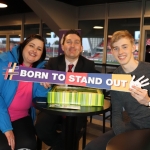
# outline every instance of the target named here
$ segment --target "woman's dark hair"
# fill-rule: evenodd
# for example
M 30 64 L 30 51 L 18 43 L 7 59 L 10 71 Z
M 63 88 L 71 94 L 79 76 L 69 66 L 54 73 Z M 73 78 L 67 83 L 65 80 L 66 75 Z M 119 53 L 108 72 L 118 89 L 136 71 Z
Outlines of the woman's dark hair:
M 22 55 L 24 47 L 31 41 L 35 39 L 41 40 L 43 43 L 43 52 L 40 59 L 32 64 L 32 67 L 35 68 L 38 64 L 44 60 L 45 60 L 46 54 L 45 40 L 39 35 L 35 34 L 33 34 L 31 35 L 24 40 L 19 46 L 18 48 L 19 60 L 19 65 L 23 63 L 23 56 Z

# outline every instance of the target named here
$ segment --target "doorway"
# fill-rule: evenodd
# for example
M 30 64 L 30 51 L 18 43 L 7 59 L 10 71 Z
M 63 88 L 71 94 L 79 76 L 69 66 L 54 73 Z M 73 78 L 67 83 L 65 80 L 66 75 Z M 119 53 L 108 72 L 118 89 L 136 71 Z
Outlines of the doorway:
M 150 62 L 150 30 L 146 30 L 146 32 L 145 37 L 146 35 L 145 40 L 145 62 Z
M 143 37 L 141 41 L 142 41 L 141 46 L 141 56 L 142 60 L 146 62 L 150 62 L 150 26 L 144 26 L 143 29 Z

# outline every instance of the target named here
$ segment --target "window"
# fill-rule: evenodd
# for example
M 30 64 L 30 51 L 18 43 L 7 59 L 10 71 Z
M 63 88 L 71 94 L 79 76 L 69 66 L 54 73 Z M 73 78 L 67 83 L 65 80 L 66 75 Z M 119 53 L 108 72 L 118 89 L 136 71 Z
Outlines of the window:
M 108 35 L 107 52 L 107 64 L 118 64 L 118 63 L 114 58 L 111 53 L 110 48 L 110 40 L 112 35 L 115 31 L 122 30 L 128 30 L 132 35 L 135 39 L 135 43 L 136 47 L 135 51 L 133 52 L 135 59 L 138 59 L 138 48 L 139 44 L 140 32 L 140 18 L 130 18 L 126 19 L 109 19 L 108 24 Z
M 50 57 L 54 57 L 58 56 L 59 41 L 59 37 L 53 32 L 52 31 L 47 25 L 43 23 L 43 38 L 45 39 L 46 45 L 46 59 L 47 61 Z
M 28 24 L 24 26 L 24 36 L 25 38 L 32 34 L 39 34 L 39 24 Z
M 85 20 L 83 21 L 79 21 L 79 27 L 77 28 L 81 29 L 82 40 L 83 48 L 83 56 L 84 56 L 89 59 L 92 60 L 97 63 L 102 63 L 103 56 L 103 52 L 104 46 L 103 48 L 104 36 L 104 20 Z M 93 28 L 96 27 L 98 28 Z

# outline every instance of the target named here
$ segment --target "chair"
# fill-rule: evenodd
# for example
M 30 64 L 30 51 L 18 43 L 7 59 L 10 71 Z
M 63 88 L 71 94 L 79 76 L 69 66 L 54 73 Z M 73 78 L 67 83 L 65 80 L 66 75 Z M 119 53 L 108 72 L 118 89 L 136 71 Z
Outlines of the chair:
M 83 138 L 82 143 L 82 149 L 84 149 L 86 145 L 86 136 L 87 122 L 87 117 L 84 122 L 83 126 L 79 134 L 77 135 L 78 141 L 82 138 Z M 40 140 L 37 136 L 37 150 L 42 150 L 42 140 Z M 77 147 L 79 147 L 79 143 L 80 142 L 76 143 Z M 52 150 L 52 147 L 48 149 L 48 150 Z
M 103 133 L 105 133 L 105 123 L 106 119 L 110 118 L 110 127 L 112 127 L 112 114 L 111 116 L 112 109 L 110 99 L 111 101 L 110 92 L 110 91 L 103 90 L 104 96 L 104 101 L 105 105 L 104 106 L 106 105 L 107 108 L 110 104 L 110 107 L 108 109 L 104 109 L 106 110 L 102 113 L 103 117 Z M 90 116 L 90 123 L 92 123 L 92 116 Z M 107 111 L 108 112 L 110 112 L 110 114 L 106 116 Z
M 42 142 L 37 136 L 37 150 L 42 150 Z

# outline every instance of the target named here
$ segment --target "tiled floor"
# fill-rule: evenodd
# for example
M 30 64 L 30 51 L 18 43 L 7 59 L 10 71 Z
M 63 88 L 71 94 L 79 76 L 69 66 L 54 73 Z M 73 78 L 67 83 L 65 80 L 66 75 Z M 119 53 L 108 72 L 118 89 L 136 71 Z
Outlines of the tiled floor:
M 89 122 L 89 118 L 88 117 L 87 130 L 87 134 L 86 143 L 88 143 L 95 138 L 101 135 L 102 133 L 103 135 L 102 130 L 102 116 L 96 115 L 97 116 L 93 116 L 92 123 Z M 110 121 L 108 120 L 106 120 L 106 131 L 110 130 Z M 48 150 L 49 148 L 48 146 L 43 143 L 42 146 L 42 150 Z M 82 137 L 79 143 L 79 150 L 82 150 Z

